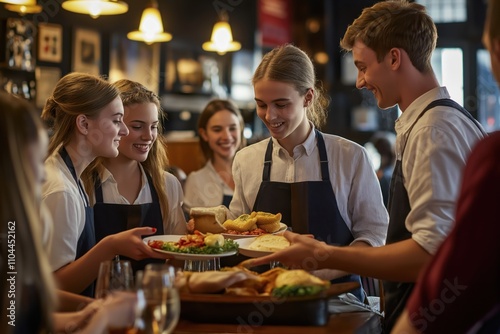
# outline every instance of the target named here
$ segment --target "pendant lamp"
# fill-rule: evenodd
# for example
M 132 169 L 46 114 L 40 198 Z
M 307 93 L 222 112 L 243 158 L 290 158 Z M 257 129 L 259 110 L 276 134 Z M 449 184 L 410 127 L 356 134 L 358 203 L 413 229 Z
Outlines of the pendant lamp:
M 62 3 L 62 7 L 66 10 L 77 13 L 82 14 L 86 14 L 90 15 L 94 19 L 102 15 L 116 15 L 126 13 L 128 10 L 128 4 L 122 1 L 114 0 L 67 0 Z
M 5 6 L 4 6 L 7 10 L 15 12 L 17 12 L 22 15 L 27 14 L 32 14 L 39 13 L 43 10 L 41 6 L 37 4 L 36 0 L 19 0 L 17 1 L 3 1 L 1 2 L 6 2 Z
M 225 54 L 227 52 L 237 51 L 241 49 L 241 44 L 233 40 L 231 28 L 228 21 L 227 13 L 223 12 L 220 17 L 220 21 L 215 23 L 212 33 L 210 41 L 203 43 L 202 48 L 206 51 L 216 52 L 221 55 Z
M 132 40 L 144 42 L 148 45 L 157 42 L 169 42 L 172 38 L 172 34 L 164 32 L 162 20 L 160 12 L 158 8 L 158 4 L 156 0 L 151 0 L 143 11 L 139 27 L 139 30 L 134 31 L 127 33 L 127 38 Z

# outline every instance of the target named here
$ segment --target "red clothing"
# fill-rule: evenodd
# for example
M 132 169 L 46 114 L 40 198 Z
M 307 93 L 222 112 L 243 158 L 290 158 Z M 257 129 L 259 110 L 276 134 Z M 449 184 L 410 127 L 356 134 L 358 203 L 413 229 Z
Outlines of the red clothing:
M 497 132 L 479 142 L 469 157 L 464 171 L 459 199 L 457 204 L 456 223 L 451 233 L 443 243 L 429 265 L 420 276 L 406 307 L 412 323 L 416 329 L 426 333 L 463 333 L 468 330 L 500 304 L 500 202 L 498 195 L 500 188 L 500 132 Z

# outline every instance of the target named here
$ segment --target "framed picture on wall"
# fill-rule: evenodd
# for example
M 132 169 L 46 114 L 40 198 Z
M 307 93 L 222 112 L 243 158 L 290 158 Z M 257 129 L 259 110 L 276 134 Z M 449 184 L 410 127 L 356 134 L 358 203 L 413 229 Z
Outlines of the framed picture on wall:
M 48 62 L 59 63 L 62 61 L 62 26 L 57 24 L 40 23 L 38 26 L 38 61 Z
M 45 67 L 37 66 L 35 70 L 36 84 L 37 91 L 36 96 L 36 107 L 43 108 L 45 104 L 47 99 L 51 96 L 54 89 L 57 83 L 61 77 L 61 70 L 57 67 Z
M 110 55 L 109 81 L 114 82 L 121 79 L 132 79 L 139 82 L 155 93 L 159 94 L 160 66 L 160 46 L 158 42 L 151 45 L 130 40 L 123 34 L 116 33 L 111 36 Z
M 76 28 L 74 32 L 73 45 L 73 54 L 72 71 L 77 72 L 83 72 L 99 76 L 101 64 L 101 40 L 99 32 L 97 31 L 79 28 Z
M 34 27 L 33 23 L 24 19 L 12 18 L 8 18 L 6 22 L 6 62 L 9 67 L 27 71 L 34 71 L 35 64 Z

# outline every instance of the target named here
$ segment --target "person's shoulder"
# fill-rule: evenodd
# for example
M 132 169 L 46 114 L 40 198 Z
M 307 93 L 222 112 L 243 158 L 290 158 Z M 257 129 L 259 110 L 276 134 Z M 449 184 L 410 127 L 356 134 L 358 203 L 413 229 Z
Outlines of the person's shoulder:
M 323 137 L 328 148 L 329 147 L 339 150 L 347 150 L 355 152 L 361 152 L 363 151 L 363 147 L 359 144 L 353 141 L 343 137 L 336 135 L 323 133 Z
M 164 171 L 164 178 L 167 185 L 167 189 L 170 187 L 174 186 L 175 188 L 182 189 L 181 183 L 177 177 L 171 173 L 167 171 Z
M 45 162 L 46 179 L 43 185 L 43 192 L 45 196 L 52 193 L 61 192 L 68 192 L 72 187 L 70 186 L 71 182 L 69 178 L 69 171 L 66 171 L 61 165 L 56 156 L 49 156 Z
M 196 180 L 201 180 L 201 181 L 207 177 L 208 174 L 209 176 L 211 169 L 208 161 L 203 167 L 197 170 L 191 172 L 187 175 L 186 182 Z
M 251 156 L 258 152 L 265 152 L 266 149 L 268 145 L 270 138 L 266 138 L 247 146 L 243 148 L 237 152 L 235 158 L 238 157 L 246 157 Z

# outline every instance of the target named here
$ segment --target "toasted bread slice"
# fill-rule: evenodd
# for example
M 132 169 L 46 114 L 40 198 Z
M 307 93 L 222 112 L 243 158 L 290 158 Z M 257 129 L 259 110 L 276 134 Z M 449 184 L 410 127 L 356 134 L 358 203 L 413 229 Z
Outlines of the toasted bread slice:
M 282 217 L 281 213 L 274 214 L 266 212 L 259 211 L 255 212 L 256 211 L 252 212 L 251 216 L 256 218 L 257 220 L 257 224 L 260 228 L 261 226 L 259 225 L 263 225 L 279 223 L 281 221 Z
M 254 250 L 260 251 L 273 252 L 281 250 L 286 248 L 290 246 L 290 242 L 285 237 L 280 235 L 265 234 L 255 238 L 255 239 L 248 247 L 249 249 Z
M 224 227 L 228 230 L 234 230 L 239 232 L 243 232 L 251 230 L 257 228 L 256 224 L 257 220 L 256 218 L 251 217 L 251 215 L 246 214 L 242 214 L 237 218 L 233 220 L 226 220 L 223 224 Z

